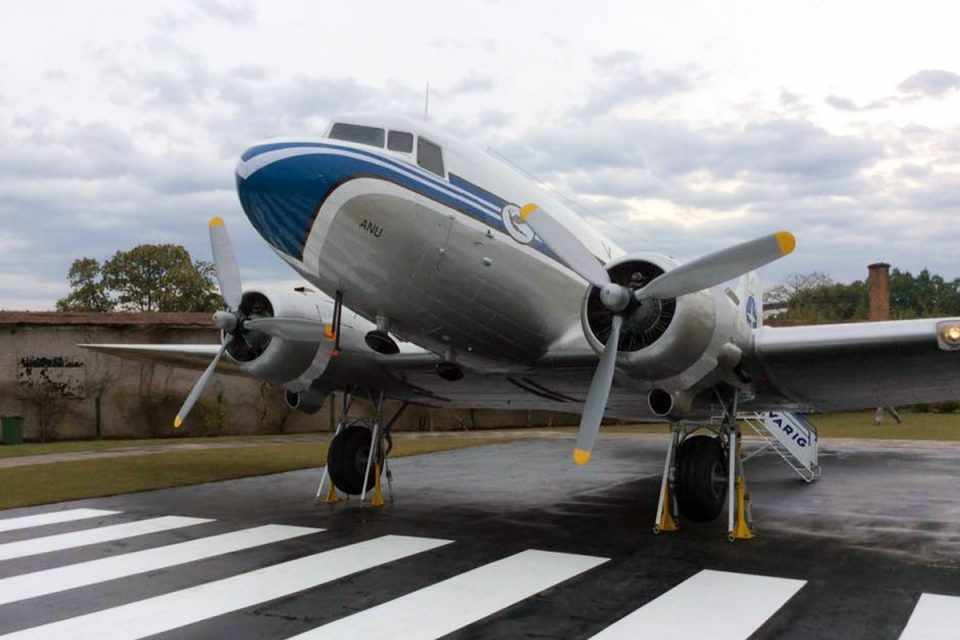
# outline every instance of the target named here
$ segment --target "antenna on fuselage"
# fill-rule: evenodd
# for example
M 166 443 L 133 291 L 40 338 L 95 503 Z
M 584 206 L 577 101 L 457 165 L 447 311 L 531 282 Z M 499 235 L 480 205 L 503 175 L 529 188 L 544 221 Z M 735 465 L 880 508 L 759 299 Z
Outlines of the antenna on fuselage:
M 424 119 L 427 120 L 429 119 L 429 100 L 430 90 L 429 81 L 426 84 L 425 92 L 424 115 Z

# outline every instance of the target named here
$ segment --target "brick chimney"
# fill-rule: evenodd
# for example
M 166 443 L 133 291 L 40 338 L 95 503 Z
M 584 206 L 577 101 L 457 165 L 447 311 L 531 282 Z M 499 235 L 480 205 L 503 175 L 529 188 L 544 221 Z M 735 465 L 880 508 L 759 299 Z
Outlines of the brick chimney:
M 890 320 L 890 292 L 889 271 L 890 265 L 885 263 L 875 263 L 868 266 L 869 273 L 867 281 L 869 300 L 869 321 L 875 321 Z

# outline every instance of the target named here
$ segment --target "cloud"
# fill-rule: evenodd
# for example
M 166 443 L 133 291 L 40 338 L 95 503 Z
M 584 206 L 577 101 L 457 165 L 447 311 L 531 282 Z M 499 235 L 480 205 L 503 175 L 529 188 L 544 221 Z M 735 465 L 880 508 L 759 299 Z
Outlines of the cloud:
M 452 96 L 467 94 L 484 93 L 492 90 L 495 87 L 493 78 L 487 75 L 481 74 L 475 71 L 471 71 L 468 75 L 461 79 L 443 93 Z
M 944 70 L 927 69 L 918 72 L 908 77 L 898 85 L 898 89 L 904 93 L 939 98 L 960 88 L 960 74 Z
M 201 13 L 210 18 L 238 26 L 254 24 L 257 19 L 257 13 L 255 8 L 248 0 L 194 0 L 194 5 Z
M 630 51 L 617 51 L 594 58 L 593 65 L 596 80 L 586 93 L 589 97 L 583 105 L 573 112 L 580 117 L 594 117 L 604 115 L 620 106 L 627 105 L 641 101 L 652 101 L 691 90 L 695 79 L 699 79 L 700 74 L 673 70 L 661 70 L 648 68 L 640 55 Z
M 875 100 L 869 103 L 860 106 L 850 99 L 832 94 L 825 97 L 825 102 L 830 106 L 838 110 L 858 112 L 882 109 L 887 108 L 890 104 L 891 100 L 887 98 Z

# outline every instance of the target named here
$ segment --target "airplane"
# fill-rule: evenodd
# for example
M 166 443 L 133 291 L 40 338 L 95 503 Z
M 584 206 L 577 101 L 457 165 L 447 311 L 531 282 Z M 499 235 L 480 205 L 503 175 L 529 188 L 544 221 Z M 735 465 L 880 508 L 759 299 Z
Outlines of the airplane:
M 763 301 L 758 269 L 794 251 L 795 237 L 782 230 L 685 262 L 657 252 L 626 252 L 591 226 L 555 195 L 495 155 L 459 140 L 430 123 L 380 113 L 334 118 L 322 138 L 270 140 L 243 152 L 235 171 L 239 201 L 251 225 L 309 287 L 245 289 L 223 219 L 212 218 L 209 229 L 217 279 L 226 307 L 212 318 L 222 334 L 221 345 L 83 345 L 100 352 L 204 370 L 174 421 L 180 427 L 215 371 L 258 378 L 282 386 L 289 407 L 315 413 L 333 390 L 343 392 L 345 415 L 354 395 L 371 397 L 377 413 L 373 426 L 341 422 L 328 450 L 330 489 L 362 496 L 382 475 L 390 425 L 383 417 L 384 399 L 435 407 L 550 410 L 582 414 L 572 458 L 577 465 L 589 462 L 603 417 L 672 423 L 654 531 L 674 529 L 678 518 L 711 522 L 727 507 L 729 538 L 750 537 L 743 513 L 745 499 L 737 411 L 839 411 L 951 400 L 960 397 L 960 318 L 949 318 L 774 328 L 763 326 Z

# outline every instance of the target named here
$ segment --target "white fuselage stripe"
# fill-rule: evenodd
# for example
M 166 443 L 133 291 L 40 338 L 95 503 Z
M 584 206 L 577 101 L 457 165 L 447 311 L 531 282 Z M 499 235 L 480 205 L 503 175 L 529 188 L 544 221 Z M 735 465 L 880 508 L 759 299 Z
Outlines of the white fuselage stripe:
M 280 525 L 266 525 L 257 527 L 100 559 L 0 579 L 0 605 L 143 573 L 162 569 L 323 531 L 319 529 Z
M 84 508 L 51 512 L 26 516 L 10 518 L 0 520 L 0 532 L 10 531 L 25 528 L 55 524 L 97 517 L 105 517 L 117 514 L 121 512 L 105 510 Z
M 211 522 L 213 520 L 188 517 L 172 516 L 166 516 L 139 521 L 131 522 L 13 542 L 0 545 L 0 560 L 25 557 L 39 554 L 106 542 Z
M 709 638 L 713 640 L 743 640 L 749 636 L 803 587 L 806 581 L 718 571 L 704 570 L 595 635 L 593 639 L 610 640 L 645 638 L 670 639 Z
M 951 640 L 957 638 L 960 627 L 960 597 L 934 594 L 923 593 L 919 599 L 906 626 L 899 637 L 900 640 Z
M 158 634 L 234 611 L 286 596 L 374 567 L 448 544 L 448 540 L 389 535 L 274 565 L 239 575 L 116 607 L 27 629 L 2 636 L 7 639 L 66 640 L 97 639 L 130 640 Z
M 358 638 L 380 638 L 398 640 L 427 640 L 444 636 L 605 562 L 606 558 L 533 550 L 528 550 L 472 570 L 401 597 L 296 636 L 295 640 Z

